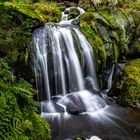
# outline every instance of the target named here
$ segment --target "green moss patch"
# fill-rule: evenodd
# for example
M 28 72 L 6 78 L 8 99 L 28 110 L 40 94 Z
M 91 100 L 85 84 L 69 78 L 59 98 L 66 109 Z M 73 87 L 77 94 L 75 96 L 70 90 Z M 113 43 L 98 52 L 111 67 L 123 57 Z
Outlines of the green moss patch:
M 136 107 L 140 107 L 139 105 L 140 103 L 140 59 L 134 59 L 136 60 L 132 60 L 127 63 L 122 74 L 121 79 L 122 77 L 121 82 L 121 86 L 122 86 L 120 95 L 119 100 L 120 98 L 120 103 L 124 105 L 128 105 Z
M 27 63 L 28 55 L 28 47 L 29 43 L 31 40 L 32 33 L 34 29 L 35 29 L 42 24 L 46 22 L 56 22 L 60 21 L 61 13 L 59 9 L 56 4 L 57 3 L 51 2 L 42 3 L 28 4 L 12 2 L 3 2 L 5 3 L 0 3 L 0 30 L 0 51 L 1 57 L 7 56 L 9 59 L 10 63 L 14 63 L 13 64 L 17 62 L 17 60 L 21 60 L 23 63 Z
M 16 10 L 15 11 L 19 12 L 24 15 L 33 19 L 38 19 L 39 21 L 46 22 L 58 22 L 60 19 L 61 14 L 59 9 L 55 3 L 53 2 L 42 3 L 30 4 L 18 3 L 8 2 L 4 2 L 6 3 L 1 3 L 0 6 L 2 6 L 8 9 L 11 9 L 12 11 Z

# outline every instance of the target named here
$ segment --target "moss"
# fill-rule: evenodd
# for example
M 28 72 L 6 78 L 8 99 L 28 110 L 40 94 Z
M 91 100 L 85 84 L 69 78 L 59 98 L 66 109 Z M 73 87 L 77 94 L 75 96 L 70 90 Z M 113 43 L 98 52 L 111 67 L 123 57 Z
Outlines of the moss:
M 134 20 L 135 26 L 137 27 L 139 25 L 140 21 L 140 11 L 135 10 L 131 10 L 133 11 L 130 11 L 130 13 L 132 16 Z
M 127 50 L 127 46 L 129 38 L 130 37 L 126 35 L 125 27 L 128 25 L 127 15 L 123 15 L 118 11 L 113 11 L 109 9 L 110 10 L 105 11 L 105 10 L 97 12 L 91 13 L 93 12 L 88 12 L 84 14 L 80 17 L 80 26 L 82 31 L 85 35 L 93 47 L 95 52 L 95 56 L 97 60 L 97 68 L 103 61 L 103 64 L 102 64 L 105 69 L 108 60 L 108 62 L 113 60 L 116 64 L 118 62 L 120 55 L 121 54 L 125 54 Z M 117 21 L 121 20 L 120 21 L 120 22 Z M 111 33 L 112 35 L 109 34 Z
M 122 74 L 122 75 L 121 79 L 122 77 L 121 83 L 122 87 L 119 99 L 120 99 L 120 103 L 124 105 L 128 105 L 136 107 L 140 104 L 140 59 L 134 59 L 136 60 L 132 60 L 127 63 Z
M 129 53 L 131 55 L 136 55 L 140 54 L 140 38 L 138 39 L 137 40 L 132 46 Z
M 32 18 L 33 19 L 38 19 L 39 21 L 46 22 L 58 22 L 60 19 L 61 14 L 59 9 L 55 3 L 54 2 L 40 3 L 32 4 L 16 3 L 10 2 L 7 2 L 0 4 L 1 6 L 5 6 L 5 7 L 10 9 L 12 10 L 16 10 L 16 11 L 21 13 L 28 17 Z
M 98 66 L 102 64 L 102 66 L 104 65 L 105 67 L 106 63 L 106 54 L 105 49 L 103 45 L 103 43 L 101 39 L 99 34 L 95 32 L 98 30 L 95 28 L 93 30 L 93 27 L 95 27 L 93 22 L 90 26 L 88 23 L 84 22 L 83 22 L 81 23 L 80 24 L 81 30 L 88 40 L 89 42 L 92 46 L 93 47 L 96 60 L 97 67 Z
M 40 117 L 41 116 L 36 114 L 37 110 L 38 104 L 37 102 L 33 100 L 33 96 L 36 92 L 29 83 L 19 77 L 18 78 L 14 76 L 5 60 L 1 59 L 0 60 L 0 78 L 1 76 L 0 83 L 0 121 L 1 119 L 0 128 L 0 137 L 1 139 L 12 140 L 10 139 L 17 140 L 21 139 L 20 140 L 24 139 L 31 140 L 49 140 L 50 138 L 50 130 L 47 122 Z
M 114 45 L 114 62 L 117 63 L 119 59 L 120 55 L 119 47 L 115 44 Z
M 82 138 L 78 137 L 74 140 L 82 140 Z
M 61 13 L 59 9 L 54 2 L 41 3 L 31 4 L 27 4 L 12 2 L 3 2 L 5 3 L 0 3 L 0 22 L 0 57 L 5 57 L 5 55 L 8 59 L 10 64 L 15 68 L 17 74 L 18 73 L 25 73 L 26 77 L 30 76 L 27 74 L 29 69 L 27 65 L 28 59 L 28 47 L 30 43 L 32 37 L 32 33 L 36 28 L 40 26 L 45 22 L 58 22 L 60 19 Z
M 78 9 L 76 8 L 72 8 L 70 11 L 70 13 L 68 13 L 68 17 L 69 21 L 71 19 L 73 19 L 79 16 L 80 14 Z
M 94 20 L 94 17 L 92 12 L 87 12 L 83 14 L 80 16 L 80 21 L 82 22 L 86 21 L 84 22 L 91 23 L 92 20 Z

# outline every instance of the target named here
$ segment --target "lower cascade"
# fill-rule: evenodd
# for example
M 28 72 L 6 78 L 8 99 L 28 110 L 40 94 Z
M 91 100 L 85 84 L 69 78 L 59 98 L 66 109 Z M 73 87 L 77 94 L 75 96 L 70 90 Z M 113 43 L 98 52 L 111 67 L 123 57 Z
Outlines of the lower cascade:
M 36 80 L 36 84 L 38 91 L 38 99 L 41 103 L 41 114 L 51 125 L 53 129 L 52 135 L 54 140 L 70 140 L 70 138 L 74 138 L 80 134 L 83 136 L 89 136 L 96 135 L 106 140 L 131 140 L 133 139 L 127 131 L 127 121 L 123 121 L 125 116 L 120 119 L 119 116 L 123 116 L 127 113 L 111 106 L 106 102 L 105 97 L 101 90 L 98 80 L 96 72 L 96 65 L 94 61 L 94 54 L 93 50 L 91 46 L 85 37 L 80 31 L 77 27 L 71 24 L 72 20 L 69 22 L 67 19 L 67 15 L 63 14 L 62 21 L 59 23 L 47 23 L 43 27 L 36 30 L 33 35 L 33 53 L 34 69 Z M 110 75 L 108 80 L 106 92 L 111 88 L 113 75 L 115 66 L 113 65 L 111 69 Z M 119 125 L 123 123 L 123 128 Z M 81 14 L 85 12 L 82 10 Z M 105 133 L 108 128 L 107 134 Z M 81 10 L 80 8 L 77 9 Z

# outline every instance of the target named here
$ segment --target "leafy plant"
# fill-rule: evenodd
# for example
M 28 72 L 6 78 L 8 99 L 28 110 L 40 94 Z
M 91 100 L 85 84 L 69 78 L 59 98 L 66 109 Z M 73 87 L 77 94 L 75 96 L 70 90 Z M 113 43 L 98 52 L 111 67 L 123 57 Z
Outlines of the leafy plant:
M 0 60 L 0 110 L 0 138 L 8 140 L 30 140 L 46 140 L 46 138 L 49 140 L 50 138 L 50 130 L 48 125 L 46 121 L 41 118 L 40 115 L 36 114 L 37 110 L 38 104 L 37 102 L 33 100 L 33 96 L 36 92 L 28 82 L 27 82 L 23 79 L 19 78 L 19 79 L 13 75 L 12 74 L 8 65 L 5 60 L 1 59 Z

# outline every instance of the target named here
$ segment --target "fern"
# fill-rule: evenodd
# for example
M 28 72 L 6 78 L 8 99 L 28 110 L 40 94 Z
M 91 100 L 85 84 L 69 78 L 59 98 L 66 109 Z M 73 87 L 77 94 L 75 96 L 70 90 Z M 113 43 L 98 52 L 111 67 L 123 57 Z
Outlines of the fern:
M 21 78 L 19 80 L 15 79 L 14 83 L 11 83 L 11 80 L 10 69 L 7 64 L 5 60 L 0 59 L 0 78 L 1 76 L 0 83 L 0 133 L 0 139 L 5 140 L 45 140 L 46 138 L 50 139 L 50 130 L 49 130 L 47 122 L 43 120 L 39 115 L 38 118 L 36 114 L 38 103 L 33 100 L 33 96 L 36 92 L 28 82 Z M 35 132 L 39 131 L 40 132 L 36 133 Z M 38 122 L 39 123 L 41 124 L 39 126 Z

